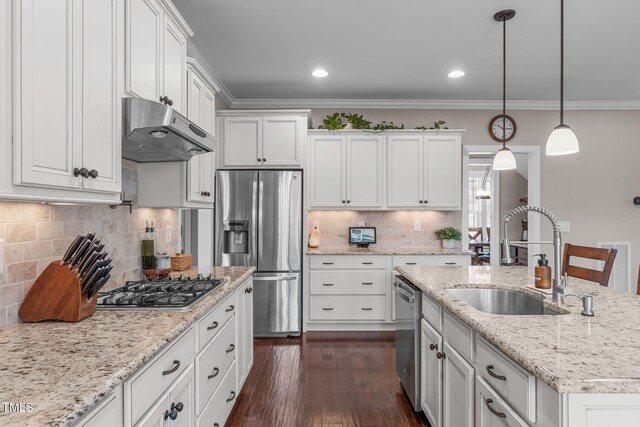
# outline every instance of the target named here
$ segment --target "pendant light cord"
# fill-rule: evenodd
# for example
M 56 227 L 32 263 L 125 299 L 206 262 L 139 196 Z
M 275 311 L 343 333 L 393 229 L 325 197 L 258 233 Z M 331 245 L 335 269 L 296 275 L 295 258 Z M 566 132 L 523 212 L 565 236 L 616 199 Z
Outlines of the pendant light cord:
M 506 148 L 506 19 L 503 19 L 503 111 L 502 118 L 503 118 L 502 122 L 503 134 L 503 148 Z
M 564 125 L 564 0 L 560 0 L 561 7 L 560 18 L 561 22 L 560 23 L 561 38 L 560 45 L 560 54 L 561 58 L 560 65 L 560 74 L 561 78 L 560 85 L 560 126 Z

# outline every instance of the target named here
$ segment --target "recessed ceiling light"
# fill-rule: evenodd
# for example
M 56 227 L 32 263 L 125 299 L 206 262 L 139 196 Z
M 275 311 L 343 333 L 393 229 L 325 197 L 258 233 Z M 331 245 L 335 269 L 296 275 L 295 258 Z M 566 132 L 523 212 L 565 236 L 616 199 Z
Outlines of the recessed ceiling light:
M 448 75 L 449 78 L 459 78 L 464 76 L 465 74 L 465 72 L 460 70 L 453 70 L 455 71 L 451 71 Z
M 322 69 L 317 69 L 313 71 L 312 74 L 315 77 L 322 78 L 328 76 L 328 72 L 326 70 Z

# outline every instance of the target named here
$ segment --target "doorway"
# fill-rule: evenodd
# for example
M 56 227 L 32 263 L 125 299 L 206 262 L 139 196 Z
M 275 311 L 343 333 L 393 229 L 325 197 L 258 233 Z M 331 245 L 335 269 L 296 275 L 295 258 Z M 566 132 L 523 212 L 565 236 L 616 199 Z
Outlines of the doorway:
M 503 222 L 504 215 L 513 208 L 527 204 L 540 206 L 540 146 L 519 146 L 510 147 L 515 156 L 518 166 L 517 170 L 495 171 L 491 168 L 493 158 L 499 147 L 484 145 L 464 145 L 463 150 L 463 201 L 462 218 L 463 234 L 462 247 L 468 247 L 477 253 L 479 263 L 499 266 L 502 257 L 501 242 L 504 237 Z M 510 220 L 508 232 L 510 241 L 527 240 L 531 242 L 540 242 L 540 219 L 538 215 L 527 214 Z M 521 264 L 533 265 L 532 255 L 539 252 L 539 245 L 531 244 L 523 247 Z

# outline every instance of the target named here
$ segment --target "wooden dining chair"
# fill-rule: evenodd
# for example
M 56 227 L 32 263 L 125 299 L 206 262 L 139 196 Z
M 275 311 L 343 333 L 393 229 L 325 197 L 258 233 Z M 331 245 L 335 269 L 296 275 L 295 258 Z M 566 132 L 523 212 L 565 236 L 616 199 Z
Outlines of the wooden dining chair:
M 617 252 L 617 249 L 609 249 L 589 247 L 573 245 L 566 243 L 564 248 L 564 252 L 562 268 L 562 273 L 574 277 L 594 282 L 606 287 L 608 284 Z M 596 270 L 570 264 L 571 257 L 603 261 L 604 265 L 603 270 Z
M 469 241 L 481 241 L 482 239 L 482 228 L 480 227 L 469 227 L 469 232 L 468 230 L 469 237 Z

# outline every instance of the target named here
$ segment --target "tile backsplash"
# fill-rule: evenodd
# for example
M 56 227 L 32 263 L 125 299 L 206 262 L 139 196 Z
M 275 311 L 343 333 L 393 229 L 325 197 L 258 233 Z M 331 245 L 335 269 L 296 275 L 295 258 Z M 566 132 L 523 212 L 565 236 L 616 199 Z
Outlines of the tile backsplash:
M 460 228 L 461 212 L 435 211 L 308 211 L 308 233 L 312 230 L 314 221 L 319 221 L 319 226 L 322 236 L 321 246 L 348 246 L 348 228 L 358 226 L 359 222 L 363 222 L 368 226 L 376 227 L 377 237 L 377 246 L 437 246 L 441 243 L 433 237 L 433 232 L 439 228 L 451 226 Z M 415 221 L 421 221 L 421 231 L 414 231 Z
M 121 284 L 127 280 L 142 278 L 140 252 L 140 242 L 144 234 L 145 221 L 154 221 L 158 249 L 175 253 L 179 247 L 178 211 L 171 209 L 157 209 L 135 208 L 130 215 L 128 207 L 118 207 L 114 209 L 104 205 L 51 205 L 39 203 L 0 202 L 0 239 L 4 240 L 4 271 L 0 281 L 0 328 L 19 321 L 18 310 L 21 302 L 38 275 L 50 262 L 61 258 L 69 244 L 77 234 L 94 231 L 105 244 L 105 249 L 113 260 L 114 267 L 107 288 Z M 123 161 L 123 187 L 128 198 L 137 199 L 137 163 Z

